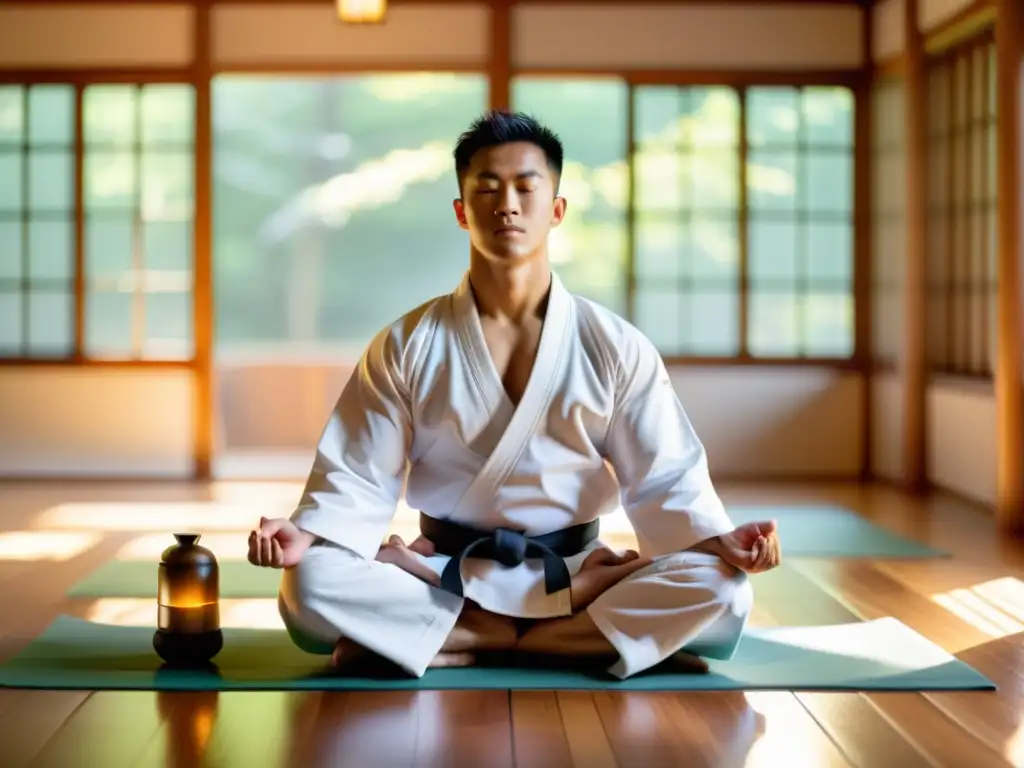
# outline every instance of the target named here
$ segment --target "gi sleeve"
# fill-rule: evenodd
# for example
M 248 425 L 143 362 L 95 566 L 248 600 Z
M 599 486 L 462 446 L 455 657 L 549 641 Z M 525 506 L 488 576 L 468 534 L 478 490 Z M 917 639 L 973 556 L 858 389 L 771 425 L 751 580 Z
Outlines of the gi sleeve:
M 615 403 L 606 443 L 606 453 L 619 481 L 623 506 L 638 538 L 643 555 L 654 556 L 683 551 L 707 539 L 732 531 L 734 527 L 710 479 L 706 453 L 677 395 L 661 357 L 650 341 L 638 331 L 619 348 Z
M 296 527 L 350 550 L 365 559 L 373 559 L 395 515 L 403 481 L 412 432 L 408 390 L 403 382 L 400 347 L 391 332 L 378 334 L 365 351 L 330 415 L 317 447 L 314 463 L 298 505 L 291 517 Z

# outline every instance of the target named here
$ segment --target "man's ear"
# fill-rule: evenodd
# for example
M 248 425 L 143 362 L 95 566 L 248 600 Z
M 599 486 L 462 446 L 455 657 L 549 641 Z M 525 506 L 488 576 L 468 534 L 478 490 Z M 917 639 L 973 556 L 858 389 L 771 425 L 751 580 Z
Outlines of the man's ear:
M 553 205 L 551 225 L 554 227 L 560 225 L 564 218 L 567 210 L 567 200 L 563 197 L 560 196 L 555 198 Z
M 458 224 L 463 230 L 468 230 L 468 223 L 466 219 L 464 202 L 458 198 L 453 201 L 453 206 Z

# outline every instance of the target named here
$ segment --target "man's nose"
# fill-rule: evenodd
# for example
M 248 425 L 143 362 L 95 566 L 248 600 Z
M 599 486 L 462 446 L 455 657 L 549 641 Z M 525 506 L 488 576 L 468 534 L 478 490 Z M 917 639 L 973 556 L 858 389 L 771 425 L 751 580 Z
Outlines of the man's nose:
M 506 190 L 501 193 L 495 213 L 500 216 L 511 216 L 519 214 L 518 197 L 513 189 Z

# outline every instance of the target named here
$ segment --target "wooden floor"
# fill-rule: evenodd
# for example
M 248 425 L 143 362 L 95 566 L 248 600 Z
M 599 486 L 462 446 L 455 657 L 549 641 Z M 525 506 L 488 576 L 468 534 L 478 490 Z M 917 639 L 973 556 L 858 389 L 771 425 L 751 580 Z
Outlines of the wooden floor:
M 276 766 L 484 766 L 652 768 L 658 766 L 863 766 L 873 768 L 1024 766 L 1024 548 L 999 539 L 986 513 L 951 498 L 913 501 L 886 487 L 725 487 L 720 490 L 728 502 L 773 504 L 811 500 L 844 504 L 885 527 L 955 553 L 952 559 L 915 562 L 790 562 L 810 581 L 834 595 L 863 618 L 894 616 L 993 679 L 998 692 L 917 694 L 721 693 L 668 694 L 557 692 L 222 693 L 86 692 L 0 690 L 0 766 Z M 159 546 L 173 521 L 210 520 L 242 551 L 246 529 L 261 514 L 285 514 L 298 489 L 287 484 L 190 486 L 11 483 L 0 488 L 0 658 L 16 652 L 62 611 L 85 616 L 124 617 L 132 606 L 65 600 L 66 588 L 101 563 L 121 553 Z M 757 611 L 758 623 L 822 623 L 820 600 L 795 594 L 784 616 Z M 273 611 L 262 605 L 228 614 L 227 621 L 273 620 Z

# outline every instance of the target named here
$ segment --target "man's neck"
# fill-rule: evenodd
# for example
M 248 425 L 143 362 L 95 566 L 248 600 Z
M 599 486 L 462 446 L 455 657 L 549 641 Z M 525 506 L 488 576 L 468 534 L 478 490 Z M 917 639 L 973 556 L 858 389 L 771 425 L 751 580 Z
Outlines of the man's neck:
M 476 304 L 481 315 L 502 319 L 515 323 L 521 323 L 533 316 L 542 314 L 551 283 L 550 265 L 547 258 L 534 258 L 522 264 L 511 266 L 497 264 L 476 253 L 471 253 L 469 276 Z

